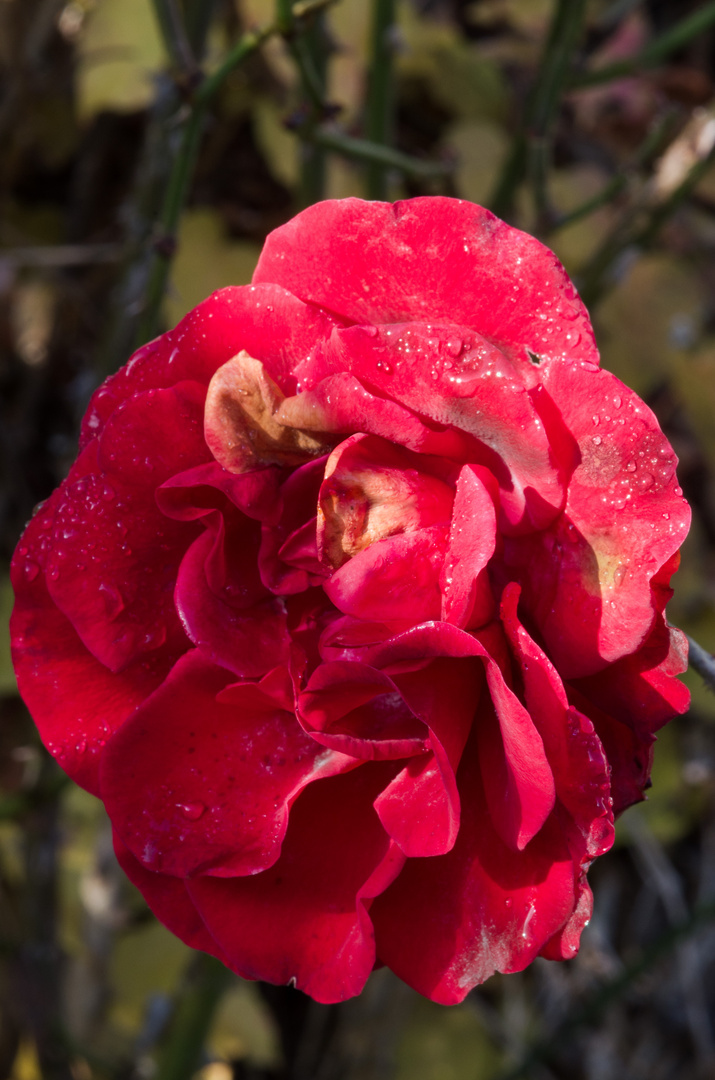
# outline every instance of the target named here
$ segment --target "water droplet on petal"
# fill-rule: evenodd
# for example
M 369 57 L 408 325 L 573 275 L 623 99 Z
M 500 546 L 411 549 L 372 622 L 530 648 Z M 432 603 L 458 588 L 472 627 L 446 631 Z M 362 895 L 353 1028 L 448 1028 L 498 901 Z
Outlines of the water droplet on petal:
M 187 803 L 180 803 L 176 804 L 177 807 L 185 817 L 192 821 L 197 821 L 202 817 L 206 810 L 205 804 L 198 802 L 189 802 Z
M 29 583 L 35 580 L 39 574 L 40 568 L 38 564 L 32 560 L 28 559 L 24 565 L 24 574 L 25 578 Z

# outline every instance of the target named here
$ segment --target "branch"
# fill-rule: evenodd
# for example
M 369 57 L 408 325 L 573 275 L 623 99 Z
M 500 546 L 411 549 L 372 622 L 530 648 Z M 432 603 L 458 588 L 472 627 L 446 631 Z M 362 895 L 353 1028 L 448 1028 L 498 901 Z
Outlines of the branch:
M 392 72 L 393 51 L 392 36 L 395 18 L 395 0 L 373 0 L 371 51 L 368 78 L 367 108 L 365 130 L 368 141 L 374 144 L 387 145 L 391 142 L 394 96 Z M 387 166 L 379 160 L 374 158 L 367 164 L 366 191 L 368 199 L 384 200 L 387 195 Z
M 699 673 L 711 690 L 715 690 L 715 658 L 701 646 L 690 636 L 686 635 L 689 645 L 689 666 Z
M 384 168 L 390 168 L 398 170 L 406 175 L 424 179 L 444 176 L 452 171 L 453 165 L 449 163 L 420 160 L 386 146 L 323 128 L 317 128 L 311 131 L 307 130 L 299 133 L 302 139 L 317 144 L 351 159 L 367 162 L 377 162 Z
M 715 24 L 715 2 L 710 2 L 683 19 L 669 30 L 653 41 L 634 57 L 573 77 L 569 83 L 572 88 L 583 88 L 597 85 L 613 80 L 639 74 L 645 69 L 656 67 L 673 53 L 687 44 Z
M 572 54 L 581 32 L 586 4 L 584 0 L 555 0 L 554 12 L 536 80 L 526 110 L 525 120 L 522 130 L 518 133 L 489 203 L 490 208 L 499 216 L 506 216 L 510 213 L 517 188 L 531 167 L 537 210 L 541 217 L 547 216 L 546 178 L 551 142 L 551 130 L 559 110 L 562 93 L 567 81 Z

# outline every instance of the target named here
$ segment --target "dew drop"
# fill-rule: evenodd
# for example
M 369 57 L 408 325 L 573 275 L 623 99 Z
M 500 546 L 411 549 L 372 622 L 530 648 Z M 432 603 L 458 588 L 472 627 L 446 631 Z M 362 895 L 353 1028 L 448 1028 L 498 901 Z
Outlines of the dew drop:
M 205 804 L 198 802 L 189 802 L 187 803 L 180 803 L 176 804 L 177 807 L 185 817 L 192 821 L 197 821 L 202 817 L 206 810 Z
M 461 339 L 455 338 L 450 338 L 445 343 L 445 350 L 453 357 L 458 357 L 461 353 L 464 347 L 464 343 Z
M 25 578 L 29 583 L 35 580 L 39 574 L 40 568 L 38 564 L 32 560 L 28 559 L 24 565 L 24 574 Z
M 616 569 L 614 573 L 614 584 L 618 586 L 622 585 L 628 572 L 627 567 L 623 565 L 619 565 Z

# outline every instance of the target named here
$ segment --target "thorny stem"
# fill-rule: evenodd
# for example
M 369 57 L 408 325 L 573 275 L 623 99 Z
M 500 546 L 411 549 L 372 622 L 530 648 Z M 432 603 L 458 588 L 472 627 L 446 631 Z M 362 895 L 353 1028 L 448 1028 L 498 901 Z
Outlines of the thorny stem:
M 711 690 L 715 690 L 715 658 L 690 636 L 686 635 L 689 645 L 689 666 L 693 668 L 705 681 Z
M 396 169 L 407 175 L 425 179 L 443 176 L 450 172 L 452 168 L 450 164 L 442 162 L 426 161 L 405 154 L 390 147 L 378 145 L 367 140 L 352 137 L 340 132 L 324 128 L 318 128 L 301 136 L 344 156 L 355 160 L 369 162 L 378 162 L 385 168 Z
M 605 290 L 614 265 L 622 254 L 629 248 L 642 251 L 648 249 L 655 241 L 662 228 L 691 193 L 693 189 L 715 161 L 715 145 L 707 155 L 696 162 L 690 169 L 682 181 L 664 201 L 653 208 L 642 225 L 637 227 L 643 218 L 636 218 L 636 229 L 632 225 L 633 214 L 632 209 L 626 220 L 621 221 L 613 232 L 596 252 L 585 269 L 579 285 L 579 291 L 584 302 L 589 307 L 599 300 Z
M 574 77 L 570 83 L 571 87 L 578 88 L 593 86 L 624 77 L 638 74 L 644 69 L 655 67 L 676 51 L 704 32 L 715 23 L 715 2 L 711 2 L 681 20 L 669 30 L 648 44 L 640 53 L 635 56 Z
M 277 34 L 294 32 L 294 18 L 317 12 L 330 5 L 335 0 L 307 0 L 294 6 L 287 0 L 277 0 L 277 16 L 273 23 L 261 29 L 245 33 L 214 72 L 200 81 L 186 109 L 179 149 L 173 165 L 159 220 L 153 262 L 145 295 L 144 309 L 139 324 L 135 342 L 137 346 L 157 334 L 161 305 L 176 244 L 176 231 L 187 198 L 197 159 L 207 110 L 228 76 L 267 40 Z
M 702 926 L 715 920 L 715 902 L 708 902 L 695 908 L 687 919 L 671 927 L 642 952 L 639 958 L 627 966 L 614 978 L 606 982 L 586 999 L 581 1006 L 568 1012 L 547 1038 L 534 1043 L 517 1064 L 498 1075 L 497 1080 L 515 1080 L 528 1074 L 537 1063 L 548 1061 L 556 1048 L 560 1048 L 569 1034 L 579 1028 L 594 1023 L 613 1004 L 618 1001 L 640 976 L 647 972 L 662 958 Z
M 231 977 L 230 973 L 218 959 L 203 953 L 198 953 L 191 959 L 183 987 L 177 996 L 173 1014 L 170 1020 L 167 1034 L 159 1059 L 155 1080 L 189 1080 L 201 1064 L 201 1057 L 217 1007 Z
M 172 64 L 179 73 L 188 78 L 192 77 L 197 72 L 197 65 L 192 48 L 187 35 L 182 14 L 178 5 L 178 0 L 153 0 L 153 6 L 165 46 L 171 59 Z
M 301 36 L 293 37 L 290 42 L 291 50 L 300 71 L 303 100 L 312 115 L 313 124 L 322 119 L 327 111 L 325 99 L 329 46 L 323 18 L 318 14 L 313 23 Z M 324 148 L 317 143 L 301 140 L 299 145 L 300 159 L 300 201 L 303 208 L 324 198 L 326 174 L 326 156 Z
M 394 50 L 392 38 L 395 18 L 395 0 L 374 0 L 372 18 L 371 54 L 368 76 L 368 88 L 365 130 L 368 142 L 384 146 L 391 142 L 393 120 L 394 98 L 392 63 Z M 374 158 L 368 162 L 366 173 L 366 194 L 369 199 L 384 200 L 387 196 L 388 170 L 384 161 Z
M 673 113 L 669 112 L 660 123 L 654 126 L 623 171 L 614 175 L 601 191 L 571 211 L 558 218 L 548 231 L 550 235 L 588 216 L 596 210 L 610 202 L 628 185 L 630 175 L 634 172 L 658 151 L 671 127 Z
M 526 110 L 524 126 L 517 135 L 489 204 L 497 215 L 504 217 L 510 214 L 517 189 L 527 173 L 531 174 L 538 217 L 544 225 L 550 217 L 546 187 L 546 177 L 551 148 L 551 132 L 560 104 L 562 92 L 566 83 L 571 56 L 581 31 L 586 4 L 585 0 L 555 0 L 554 12 L 535 85 Z

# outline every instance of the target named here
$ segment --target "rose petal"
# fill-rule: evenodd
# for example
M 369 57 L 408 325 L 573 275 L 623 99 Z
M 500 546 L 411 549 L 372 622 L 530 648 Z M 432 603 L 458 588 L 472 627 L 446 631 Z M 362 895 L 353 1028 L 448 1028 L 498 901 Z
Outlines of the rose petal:
M 318 352 L 325 371 L 347 370 L 380 395 L 396 399 L 427 420 L 465 432 L 475 440 L 475 455 L 470 461 L 490 467 L 501 487 L 501 527 L 508 532 L 530 532 L 553 521 L 564 502 L 564 478 L 553 458 L 547 432 L 518 369 L 492 344 L 464 326 L 411 323 L 376 328 L 358 326 L 335 330 Z
M 276 862 L 287 825 L 289 807 L 305 785 L 320 777 L 354 766 L 352 761 L 321 747 L 302 731 L 294 716 L 251 684 L 218 697 L 233 677 L 231 673 L 208 662 L 197 650 L 183 656 L 159 689 L 139 708 L 107 747 L 101 769 L 101 792 L 112 821 L 126 846 L 149 870 L 181 876 L 196 873 L 224 876 L 257 873 Z
M 371 804 L 394 770 L 393 766 L 373 763 L 342 776 L 311 785 L 294 805 L 280 860 L 268 871 L 255 877 L 225 880 L 204 876 L 188 880 L 188 890 L 208 928 L 225 951 L 232 967 L 250 977 L 283 984 L 290 982 L 321 1003 L 337 1002 L 360 992 L 375 963 L 374 937 L 369 914 L 372 900 L 392 882 L 404 864 L 404 857 L 385 835 Z
M 471 465 L 463 467 L 457 481 L 447 555 L 441 577 L 442 599 L 442 618 L 461 627 L 478 627 L 488 622 L 493 616 L 495 604 L 487 569 L 487 565 L 495 550 L 497 533 L 495 505 L 496 485 L 490 473 L 481 467 Z
M 556 256 L 531 236 L 510 227 L 476 204 L 439 197 L 424 197 L 390 204 L 347 199 L 315 204 L 269 235 L 254 274 L 253 282 L 277 282 L 301 298 L 321 305 L 354 322 L 377 324 L 419 319 L 426 322 L 446 320 L 476 329 L 529 368 L 528 351 L 540 359 L 540 368 L 566 357 L 595 364 L 599 363 L 588 314 Z
M 675 456 L 648 407 L 609 372 L 585 370 L 578 365 L 564 364 L 551 366 L 544 384 L 578 443 L 582 460 L 570 482 L 564 516 L 538 540 L 513 541 L 514 551 L 524 544 L 524 596 L 559 671 L 567 679 L 590 675 L 638 649 L 650 631 L 658 608 L 649 584 L 681 544 L 689 527 L 690 511 L 677 485 Z
M 266 364 L 269 372 L 286 393 L 295 393 L 295 382 L 291 374 L 297 365 L 336 324 L 336 318 L 311 305 L 306 305 L 277 284 L 220 289 L 190 312 L 173 330 L 138 350 L 121 370 L 106 380 L 93 396 L 83 422 L 81 441 L 82 448 L 101 432 L 107 420 L 122 402 L 144 391 L 171 387 L 187 377 L 207 386 L 214 372 L 242 349 Z
M 110 736 L 163 681 L 176 658 L 161 650 L 127 667 L 120 673 L 112 673 L 87 650 L 66 618 L 54 604 L 46 587 L 44 571 L 55 511 L 63 497 L 59 489 L 28 525 L 11 566 L 11 575 L 16 601 L 10 625 L 14 663 L 20 691 L 38 727 L 44 743 L 73 781 L 99 796 L 98 764 Z
M 226 963 L 226 958 L 222 950 L 207 930 L 188 893 L 184 882 L 176 877 L 147 870 L 132 854 L 122 842 L 118 834 L 113 831 L 113 842 L 117 860 L 131 882 L 139 889 L 155 915 L 168 929 L 190 947 L 209 953 Z
M 372 906 L 379 958 L 409 985 L 441 1005 L 461 1002 L 469 991 L 496 971 L 515 972 L 527 966 L 570 916 L 575 905 L 573 863 L 554 814 L 534 839 L 521 853 L 506 845 L 496 830 L 482 790 L 476 745 L 482 730 L 475 726 L 457 775 L 462 796 L 462 814 L 459 835 L 452 851 L 436 858 L 410 860 L 396 881 Z
M 398 759 L 426 752 L 427 728 L 408 706 L 394 681 L 382 672 L 360 663 L 340 662 L 320 664 L 311 676 L 304 690 L 298 697 L 298 712 L 301 722 L 317 741 L 360 759 Z
M 527 709 L 543 741 L 546 754 L 553 773 L 557 797 L 573 819 L 583 839 L 583 854 L 590 859 L 608 850 L 612 845 L 614 838 L 610 769 L 603 747 L 589 719 L 569 704 L 566 693 L 557 672 L 542 650 L 531 638 L 519 620 L 517 612 L 520 588 L 515 582 L 504 590 L 501 605 L 501 618 L 513 652 L 520 666 Z
M 149 391 L 132 399 L 115 412 L 98 441 L 88 446 L 85 455 L 98 451 L 96 470 L 72 483 L 72 475 L 62 490 L 62 498 L 56 513 L 47 580 L 52 599 L 71 622 L 84 644 L 103 665 L 116 671 L 163 646 L 176 653 L 188 645 L 173 604 L 173 587 L 183 552 L 198 532 L 193 522 L 173 522 L 162 515 L 154 501 L 155 488 L 174 472 L 183 470 L 189 462 L 208 457 L 201 432 L 200 423 L 203 390 L 195 383 L 185 382 L 169 390 Z M 146 443 L 147 425 L 153 432 L 151 444 Z
M 429 728 L 429 742 L 433 752 L 426 757 L 412 759 L 375 801 L 375 808 L 385 829 L 409 858 L 442 855 L 453 848 L 458 833 L 460 820 L 460 799 L 456 781 L 456 773 L 473 720 L 483 681 L 478 665 L 471 660 L 436 659 L 422 670 L 394 677 L 405 700 Z

